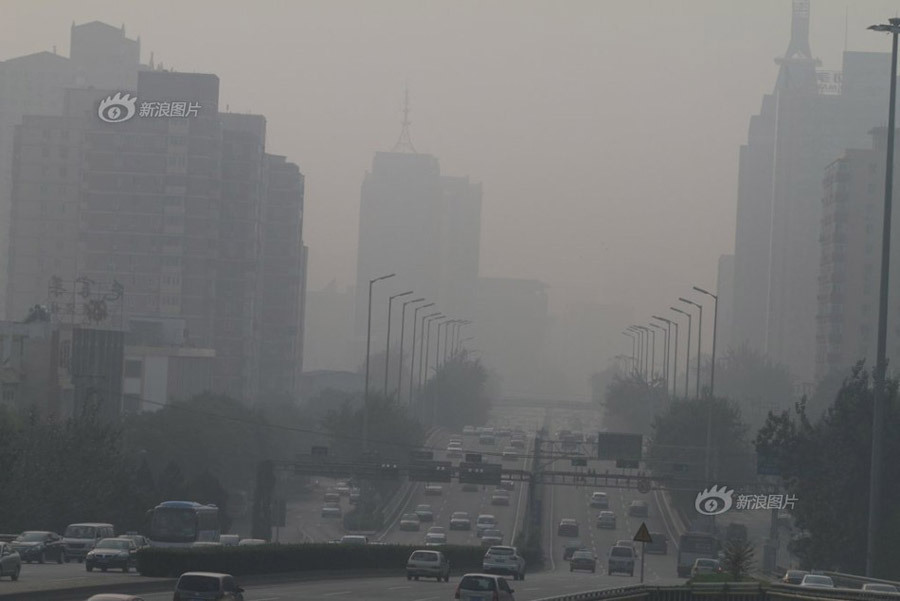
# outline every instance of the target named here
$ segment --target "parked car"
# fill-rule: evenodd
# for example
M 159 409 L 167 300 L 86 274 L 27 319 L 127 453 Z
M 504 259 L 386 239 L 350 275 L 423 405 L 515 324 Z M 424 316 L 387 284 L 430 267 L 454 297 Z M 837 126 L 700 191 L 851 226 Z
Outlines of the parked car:
M 467 512 L 454 512 L 451 516 L 449 524 L 450 530 L 471 530 L 471 518 Z
M 513 595 L 514 590 L 510 587 L 506 579 L 501 576 L 488 574 L 471 573 L 464 575 L 456 589 L 455 598 L 461 601 L 516 601 Z
M 76 523 L 67 526 L 63 539 L 65 554 L 64 561 L 68 562 L 73 560 L 84 561 L 87 554 L 96 544 L 101 539 L 115 537 L 114 525 L 106 523 Z
M 416 513 L 408 513 L 402 515 L 399 526 L 400 530 L 415 531 L 419 531 L 420 527 L 420 519 Z
M 601 511 L 598 515 L 596 524 L 596 528 L 615 529 L 617 525 L 616 516 L 614 512 L 610 511 Z
M 576 551 L 586 548 L 580 539 L 576 539 L 574 540 L 570 540 L 563 544 L 563 561 L 569 561 Z
M 508 506 L 510 503 L 510 497 L 508 492 L 501 489 L 499 489 L 494 491 L 491 498 L 491 505 L 497 505 Z
M 416 507 L 414 512 L 419 518 L 420 522 L 432 522 L 434 518 L 432 509 L 431 505 L 425 504 L 421 504 Z
M 652 542 L 645 544 L 644 549 L 645 553 L 660 554 L 667 555 L 667 538 L 665 533 L 659 532 L 651 532 L 650 535 Z
M 516 547 L 510 546 L 494 545 L 488 549 L 483 559 L 483 572 L 491 574 L 507 574 L 513 576 L 514 580 L 524 580 L 525 576 L 525 560 L 518 552 Z
M 18 580 L 21 569 L 21 559 L 18 553 L 6 542 L 0 542 L 0 578 L 8 576 L 14 581 Z
M 449 582 L 450 562 L 442 552 L 433 550 L 415 550 L 408 559 L 406 570 L 408 580 L 414 579 L 417 580 L 421 577 L 435 577 L 439 583 L 442 580 Z
M 803 577 L 809 573 L 808 571 L 800 570 L 787 570 L 785 574 L 782 579 L 783 583 L 797 585 L 801 584 Z
M 596 572 L 596 567 L 597 559 L 593 552 L 589 550 L 584 549 L 573 552 L 570 562 L 570 572 L 574 572 L 576 570 L 585 570 L 594 573 Z
M 482 514 L 477 517 L 476 524 L 476 533 L 478 537 L 481 537 L 485 530 L 497 528 L 497 521 L 495 516 L 491 514 Z
M 136 557 L 137 547 L 131 539 L 113 538 L 107 538 L 99 540 L 93 549 L 87 553 L 85 560 L 86 571 L 91 572 L 94 568 L 98 568 L 105 572 L 110 568 L 119 569 L 127 573 L 136 563 Z
M 799 586 L 818 588 L 834 588 L 833 580 L 829 576 L 818 574 L 806 574 L 803 578 Z
M 10 543 L 12 548 L 19 554 L 21 561 L 29 563 L 35 562 L 42 563 L 49 561 L 64 562 L 64 545 L 62 539 L 58 534 L 48 531 L 24 531 Z
M 631 502 L 629 506 L 628 512 L 629 516 L 636 517 L 648 517 L 649 512 L 648 505 L 646 501 L 640 500 L 636 500 Z
M 609 502 L 607 493 L 598 491 L 592 493 L 590 500 L 590 506 L 596 508 L 605 509 L 609 509 Z
M 630 546 L 617 546 L 610 547 L 608 554 L 608 574 L 611 575 L 615 573 L 626 573 L 630 576 L 634 576 L 634 571 L 636 555 L 634 548 Z
M 490 529 L 484 530 L 481 536 L 481 546 L 484 548 L 488 548 L 492 546 L 503 544 L 503 534 L 499 529 L 494 528 Z
M 557 536 L 574 537 L 579 537 L 579 526 L 577 521 L 573 519 L 563 519 L 559 522 Z
M 691 570 L 691 578 L 695 577 L 699 575 L 717 574 L 722 572 L 721 564 L 718 560 L 709 558 L 697 558 Z
M 236 582 L 233 576 L 229 574 L 209 572 L 188 572 L 181 575 L 176 584 L 173 601 L 186 601 L 196 599 L 214 599 L 222 601 L 244 601 L 243 590 Z

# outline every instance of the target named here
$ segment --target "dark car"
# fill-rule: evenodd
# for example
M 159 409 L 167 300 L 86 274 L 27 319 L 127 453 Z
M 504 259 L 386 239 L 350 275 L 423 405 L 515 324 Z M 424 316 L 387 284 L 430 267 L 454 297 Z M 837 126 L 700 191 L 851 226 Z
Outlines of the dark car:
M 87 555 L 85 559 L 86 570 L 90 573 L 95 567 L 105 572 L 109 569 L 120 569 L 125 573 L 136 564 L 136 553 L 137 549 L 134 542 L 130 539 L 116 538 L 107 538 L 99 541 L 96 545 Z
M 29 563 L 35 562 L 42 563 L 49 561 L 55 561 L 63 564 L 64 556 L 64 545 L 62 539 L 58 534 L 48 531 L 25 531 L 10 543 L 11 547 L 20 554 L 21 561 Z
M 665 534 L 660 532 L 651 532 L 650 535 L 652 542 L 645 544 L 644 550 L 646 553 L 663 554 L 663 555 L 667 554 L 667 538 Z
M 629 516 L 636 517 L 648 517 L 649 512 L 648 505 L 646 501 L 640 500 L 636 500 L 631 502 L 629 506 L 628 512 Z
M 594 573 L 596 572 L 596 567 L 597 559 L 592 551 L 583 549 L 574 552 L 571 558 L 570 565 L 570 572 L 573 572 L 577 570 L 585 570 Z
M 558 536 L 573 537 L 579 537 L 579 526 L 577 521 L 573 519 L 563 519 L 559 522 L 557 534 Z

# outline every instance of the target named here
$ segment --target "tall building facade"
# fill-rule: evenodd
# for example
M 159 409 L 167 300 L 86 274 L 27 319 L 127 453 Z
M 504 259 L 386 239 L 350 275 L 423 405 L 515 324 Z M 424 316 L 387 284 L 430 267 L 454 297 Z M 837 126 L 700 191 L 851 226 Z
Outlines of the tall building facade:
M 305 286 L 305 255 L 302 244 L 303 179 L 296 166 L 265 153 L 265 120 L 262 116 L 223 114 L 218 111 L 219 80 L 215 75 L 140 71 L 135 91 L 84 89 L 67 89 L 62 116 L 26 116 L 16 130 L 12 190 L 12 220 L 7 301 L 14 314 L 47 300 L 50 278 L 72 281 L 82 277 L 123 290 L 124 329 L 142 323 L 178 322 L 184 328 L 179 337 L 183 346 L 214 349 L 213 381 L 217 390 L 252 402 L 263 389 L 295 394 L 302 353 L 302 296 Z M 276 347 L 283 353 L 276 362 L 263 362 L 261 356 Z M 272 319 L 283 319 L 283 332 L 272 327 Z M 284 281 L 267 287 L 279 272 Z
M 809 46 L 809 0 L 794 0 L 791 40 L 784 56 L 778 60 L 779 72 L 773 92 L 763 98 L 761 112 L 751 118 L 747 144 L 740 149 L 733 297 L 732 343 L 737 346 L 747 343 L 752 349 L 765 353 L 770 360 L 786 365 L 800 382 L 809 382 L 814 376 L 816 324 L 813 308 L 816 302 L 821 212 L 821 173 L 844 148 L 864 145 L 868 130 L 886 120 L 890 54 L 844 52 L 842 72 L 822 71 Z
M 10 192 L 11 188 L 14 134 L 24 115 L 61 115 L 63 111 L 64 89 L 70 87 L 92 87 L 130 90 L 135 88 L 140 64 L 140 41 L 127 38 L 123 28 L 113 27 L 97 21 L 80 25 L 72 24 L 69 58 L 50 52 L 42 52 L 0 61 L 0 255 L 6 255 L 8 249 L 11 202 Z M 21 319 L 25 316 L 5 311 L 7 273 L 0 268 L 0 317 L 5 315 L 10 319 Z
M 380 290 L 381 294 L 410 290 L 436 304 L 438 309 L 451 318 L 464 318 L 470 305 L 478 274 L 482 191 L 480 184 L 473 184 L 466 177 L 442 177 L 437 157 L 413 152 L 376 152 L 371 172 L 366 173 L 362 186 L 357 271 L 356 336 L 365 335 L 367 320 L 368 286 L 370 279 L 395 272 L 396 277 L 386 282 Z M 373 333 L 383 340 L 384 319 L 373 320 Z
M 886 127 L 872 130 L 873 142 L 869 149 L 850 149 L 827 167 L 823 181 L 820 266 L 818 296 L 816 354 L 816 376 L 822 378 L 831 374 L 846 375 L 856 362 L 864 359 L 870 370 L 875 364 L 879 301 L 884 188 L 885 184 Z M 893 243 L 891 250 L 887 348 L 888 364 L 896 374 L 894 358 L 900 357 L 900 279 L 900 249 Z M 892 232 L 900 232 L 900 219 L 895 212 L 892 216 Z M 900 194 L 900 185 L 895 179 L 894 195 Z M 895 156 L 895 173 L 900 167 L 900 157 Z
M 734 303 L 734 255 L 722 255 L 719 259 L 717 273 L 717 295 L 718 311 L 715 336 L 717 351 L 720 356 L 734 346 L 732 330 Z

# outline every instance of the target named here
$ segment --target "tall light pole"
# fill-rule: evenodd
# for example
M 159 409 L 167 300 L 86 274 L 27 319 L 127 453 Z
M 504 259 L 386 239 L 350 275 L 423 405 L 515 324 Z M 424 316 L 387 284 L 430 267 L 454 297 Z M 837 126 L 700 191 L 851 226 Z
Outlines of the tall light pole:
M 410 408 L 412 406 L 413 398 L 413 382 L 415 370 L 416 342 L 416 337 L 418 322 L 418 314 L 420 310 L 435 306 L 434 302 L 418 307 L 414 310 L 412 341 L 411 360 L 408 393 L 409 397 L 408 399 Z
M 637 336 L 637 362 L 635 368 L 635 374 L 641 374 L 643 370 L 643 333 L 635 324 L 626 329 L 632 332 Z
M 394 277 L 396 274 L 393 273 L 388 275 L 378 277 L 369 281 L 368 300 L 367 335 L 366 350 L 366 368 L 364 388 L 363 419 L 362 446 L 364 452 L 368 450 L 368 412 L 370 361 L 371 327 L 372 305 L 372 298 L 373 286 L 376 282 Z
M 689 313 L 681 309 L 674 307 L 670 307 L 671 310 L 681 314 L 687 316 L 688 320 L 688 332 L 686 348 L 686 359 L 685 368 L 686 372 L 685 383 L 685 389 L 684 398 L 687 399 L 689 391 L 690 352 L 691 344 L 692 320 L 692 314 Z
M 678 323 L 663 317 L 654 315 L 652 318 L 667 324 L 669 334 L 669 338 L 671 338 L 671 328 L 674 324 L 675 328 L 674 349 L 674 363 L 672 375 L 672 393 L 673 397 L 677 395 L 677 366 L 678 344 Z M 668 358 L 669 348 L 667 345 L 667 356 Z
M 710 382 L 710 396 L 714 396 L 715 369 L 716 365 L 716 351 L 717 329 L 718 301 L 718 295 L 714 294 L 694 285 L 693 289 L 714 299 L 714 320 L 713 333 L 712 354 L 712 358 Z
M 622 334 L 630 338 L 632 343 L 631 367 L 631 371 L 634 372 L 636 363 L 636 342 L 637 342 L 635 333 L 629 330 L 623 330 Z
M 398 403 L 401 399 L 402 393 L 402 370 L 404 361 L 403 352 L 405 329 L 405 313 L 407 305 L 423 302 L 426 300 L 423 296 L 419 298 L 410 300 L 402 303 L 401 318 L 401 328 L 399 354 L 397 397 Z M 413 348 L 414 350 L 415 336 L 415 332 L 413 332 Z
M 900 34 L 900 18 L 891 18 L 888 24 L 873 25 L 868 29 L 892 34 L 892 48 L 890 88 L 885 176 L 885 196 L 884 200 L 878 331 L 876 366 L 874 374 L 873 417 L 870 470 L 869 505 L 866 556 L 866 576 L 873 576 L 877 541 L 880 534 L 880 504 L 884 426 L 884 407 L 886 360 L 887 317 L 889 293 L 889 272 L 893 178 L 896 96 L 898 52 L 898 34 Z
M 635 326 L 641 331 L 643 339 L 643 370 L 645 379 L 649 382 L 650 378 L 649 365 L 650 345 L 649 347 L 650 337 L 649 329 L 644 326 Z
M 429 359 L 429 352 L 431 323 L 436 319 L 443 317 L 443 314 L 438 311 L 423 318 L 423 329 L 421 335 L 423 343 L 421 347 L 421 354 L 420 361 L 418 378 L 419 380 L 417 388 L 418 392 L 417 396 L 420 400 L 421 392 L 425 379 L 427 379 L 427 370 Z
M 666 391 L 668 388 L 668 369 L 666 365 L 668 358 L 667 351 L 666 351 L 668 342 L 666 329 L 656 323 L 649 323 L 650 327 L 660 331 L 663 337 L 663 347 L 662 351 L 664 366 L 662 372 L 662 376 L 664 380 Z
M 384 388 L 384 397 L 387 398 L 388 392 L 388 383 L 390 348 L 391 318 L 392 314 L 392 304 L 394 299 L 406 296 L 413 294 L 414 291 L 410 290 L 405 292 L 393 295 L 389 297 L 388 310 L 388 317 L 386 343 Z
M 449 319 L 443 315 L 437 317 L 429 322 L 426 329 L 426 351 L 425 370 L 423 387 L 427 385 L 429 364 L 430 338 L 431 325 L 434 323 L 438 323 L 437 331 L 439 337 L 440 328 L 443 322 Z M 435 406 L 436 404 L 436 398 L 432 394 L 432 411 L 433 419 L 436 412 Z M 424 410 L 425 408 L 423 404 L 423 423 L 425 415 Z M 437 347 L 435 353 L 435 360 L 437 357 Z
M 700 358 L 701 354 L 702 330 L 702 320 L 703 306 L 691 300 L 679 297 L 679 301 L 695 306 L 699 309 L 698 332 L 697 348 L 696 385 L 696 398 L 700 399 L 700 376 L 701 362 Z

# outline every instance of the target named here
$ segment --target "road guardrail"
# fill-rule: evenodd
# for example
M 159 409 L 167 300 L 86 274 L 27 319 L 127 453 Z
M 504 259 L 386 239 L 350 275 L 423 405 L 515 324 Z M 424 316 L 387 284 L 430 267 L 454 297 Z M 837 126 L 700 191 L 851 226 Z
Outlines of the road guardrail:
M 756 582 L 744 583 L 698 583 L 694 585 L 658 587 L 643 585 L 632 585 L 542 598 L 536 601 L 726 601 L 833 601 L 837 600 L 850 601 L 883 601 L 889 599 L 897 599 L 896 594 L 871 592 L 858 589 L 836 588 L 804 588 L 792 585 L 766 584 Z

